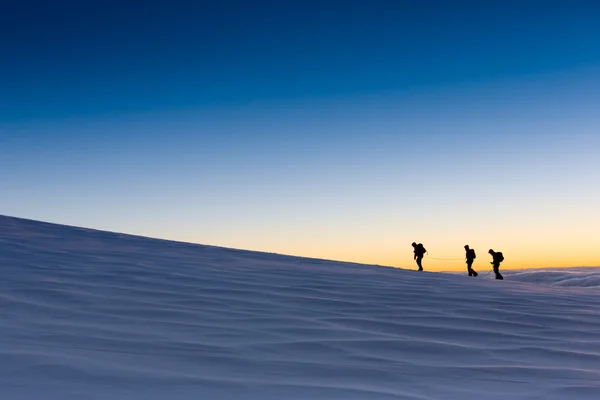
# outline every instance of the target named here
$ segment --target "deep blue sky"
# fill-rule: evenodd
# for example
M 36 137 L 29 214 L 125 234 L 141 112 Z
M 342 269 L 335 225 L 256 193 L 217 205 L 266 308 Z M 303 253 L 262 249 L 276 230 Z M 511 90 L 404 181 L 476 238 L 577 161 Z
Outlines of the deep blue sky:
M 239 104 L 255 100 L 321 97 L 395 91 L 419 86 L 527 75 L 597 64 L 600 60 L 600 4 L 596 1 L 452 1 L 210 1 L 151 1 L 147 2 L 107 1 L 60 1 L 4 1 L 0 7 L 1 97 L 2 121 L 19 121 L 33 117 L 56 117 L 223 104 Z
M 527 234 L 519 243 L 542 231 L 567 231 L 582 218 L 565 212 L 582 212 L 590 228 L 600 217 L 593 205 L 599 198 L 597 150 L 600 146 L 600 2 L 592 1 L 303 1 L 145 1 L 2 1 L 0 9 L 0 213 L 206 243 L 364 261 L 396 263 L 397 245 L 420 235 L 421 240 L 442 245 L 454 239 L 455 225 L 468 220 L 475 228 L 456 239 L 461 244 L 467 234 L 498 242 L 503 235 L 487 236 L 500 223 L 506 236 L 557 216 L 556 224 Z M 557 233 L 552 239 L 559 244 L 565 239 Z

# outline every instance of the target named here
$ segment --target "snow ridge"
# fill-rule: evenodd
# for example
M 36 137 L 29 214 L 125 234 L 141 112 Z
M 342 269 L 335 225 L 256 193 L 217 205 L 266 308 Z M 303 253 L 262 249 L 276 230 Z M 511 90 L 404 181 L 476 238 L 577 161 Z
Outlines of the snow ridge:
M 70 227 L 0 216 L 0 399 L 24 399 L 318 399 L 600 399 L 600 298 L 596 271 L 582 272 L 585 276 L 554 279 L 554 285 L 547 285 L 554 273 L 565 276 L 573 271 L 510 272 L 504 281 L 470 278 L 464 275 L 432 273 L 294 257 L 159 240 Z

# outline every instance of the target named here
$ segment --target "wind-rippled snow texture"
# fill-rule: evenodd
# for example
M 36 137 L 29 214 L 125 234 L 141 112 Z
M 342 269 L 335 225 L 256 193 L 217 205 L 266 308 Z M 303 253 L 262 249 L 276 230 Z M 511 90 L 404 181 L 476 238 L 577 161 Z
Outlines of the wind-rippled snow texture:
M 567 287 L 575 287 L 600 289 L 600 268 L 596 267 L 591 268 L 580 267 L 582 268 L 544 269 L 536 269 L 517 271 L 508 271 L 511 280 L 522 282 L 528 282 L 540 284 Z
M 14 400 L 27 399 L 214 399 L 290 400 L 301 399 L 412 399 L 600 399 L 600 300 L 598 290 L 544 285 L 516 281 L 513 274 L 503 281 L 470 278 L 464 275 L 431 273 L 293 257 L 165 241 L 0 217 L 0 398 Z

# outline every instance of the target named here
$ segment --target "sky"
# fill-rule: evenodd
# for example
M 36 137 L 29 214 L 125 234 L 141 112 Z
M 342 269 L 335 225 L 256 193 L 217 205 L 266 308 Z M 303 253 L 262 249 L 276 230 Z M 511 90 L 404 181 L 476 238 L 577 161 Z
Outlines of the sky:
M 140 2 L 22 1 L 1 1 L 0 7 L 0 214 L 79 226 L 220 246 L 416 269 L 410 243 L 422 242 L 429 252 L 424 261 L 425 270 L 465 270 L 463 245 L 468 244 L 479 254 L 474 269 L 489 270 L 489 248 L 504 252 L 503 268 L 554 267 L 600 265 L 600 8 L 598 1 L 343 1 L 156 1 Z

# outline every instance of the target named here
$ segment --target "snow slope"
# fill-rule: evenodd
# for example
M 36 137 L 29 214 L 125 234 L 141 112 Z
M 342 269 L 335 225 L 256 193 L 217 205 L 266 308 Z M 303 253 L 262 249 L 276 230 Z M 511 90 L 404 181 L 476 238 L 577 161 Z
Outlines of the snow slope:
M 557 269 L 534 269 L 509 272 L 511 280 L 523 282 L 530 282 L 549 285 L 575 287 L 594 288 L 600 290 L 600 268 L 595 268 L 575 267 L 577 268 Z
M 560 286 L 527 282 L 523 275 L 507 272 L 504 282 L 452 274 L 429 273 L 186 244 L 0 217 L 0 399 L 274 399 L 545 399 L 600 399 L 600 291 L 593 288 Z

